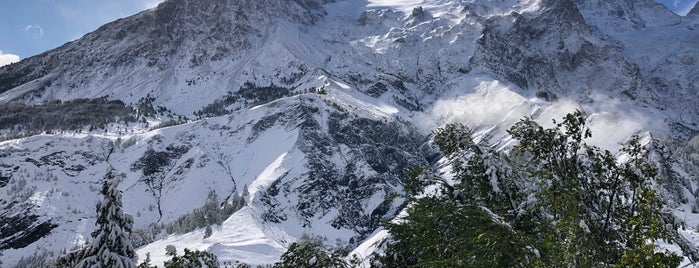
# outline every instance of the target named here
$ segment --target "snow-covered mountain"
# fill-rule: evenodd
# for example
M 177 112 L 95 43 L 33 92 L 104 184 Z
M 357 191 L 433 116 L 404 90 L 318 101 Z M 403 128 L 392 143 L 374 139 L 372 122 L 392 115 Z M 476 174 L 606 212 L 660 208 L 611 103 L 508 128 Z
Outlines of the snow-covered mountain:
M 457 1 L 435 0 L 407 1 L 371 0 L 169 0 L 150 10 L 108 24 L 82 38 L 32 58 L 0 68 L 0 123 L 4 140 L 0 144 L 0 250 L 4 250 L 3 263 L 10 266 L 39 252 L 57 253 L 84 243 L 93 229 L 99 182 L 110 165 L 127 175 L 122 187 L 125 210 L 134 216 L 135 227 L 144 230 L 155 224 L 168 224 L 204 205 L 213 190 L 222 204 L 242 195 L 247 205 L 213 228 L 212 236 L 204 238 L 204 227 L 181 234 L 160 234 L 138 249 L 140 255 L 150 252 L 154 261 L 164 261 L 166 244 L 212 251 L 223 261 L 242 261 L 254 264 L 274 263 L 292 241 L 305 232 L 327 237 L 332 244 L 367 255 L 371 242 L 382 236 L 381 221 L 392 219 L 404 205 L 401 200 L 386 198 L 402 191 L 403 172 L 416 165 L 438 165 L 440 157 L 429 144 L 430 131 L 449 122 L 462 122 L 475 129 L 477 136 L 503 148 L 510 142 L 505 130 L 527 115 L 545 125 L 576 109 L 586 110 L 593 135 L 589 142 L 614 150 L 633 133 L 656 138 L 650 143 L 665 183 L 661 186 L 668 204 L 689 229 L 682 232 L 696 247 L 699 237 L 693 233 L 699 219 L 692 211 L 698 190 L 699 76 L 699 19 L 697 8 L 682 18 L 651 0 L 549 0 Z M 75 126 L 45 128 L 58 108 L 80 117 Z M 120 114 L 119 118 L 91 112 L 90 99 L 106 98 Z

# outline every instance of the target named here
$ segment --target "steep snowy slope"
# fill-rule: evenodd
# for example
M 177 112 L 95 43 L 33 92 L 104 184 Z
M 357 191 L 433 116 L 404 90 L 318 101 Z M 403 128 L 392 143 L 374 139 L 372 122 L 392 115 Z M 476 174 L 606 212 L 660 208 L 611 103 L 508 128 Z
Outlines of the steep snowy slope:
M 106 96 L 134 103 L 148 95 L 157 96 L 156 104 L 168 103 L 167 107 L 178 108 L 189 114 L 230 90 L 237 89 L 247 80 L 236 81 L 237 76 L 256 76 L 253 70 L 245 70 L 240 63 L 256 64 L 260 55 L 248 54 L 252 49 L 265 44 L 267 39 L 276 38 L 275 26 L 289 21 L 298 27 L 314 24 L 318 16 L 308 9 L 316 1 L 241 1 L 166 1 L 154 9 L 108 24 L 78 40 L 66 44 L 56 49 L 25 60 L 18 64 L 6 67 L 0 75 L 0 92 L 6 92 L 0 99 L 5 101 L 12 100 L 21 100 L 34 103 L 52 99 L 90 98 Z M 203 104 L 181 102 L 181 98 L 199 101 Z
M 402 200 L 385 198 L 401 191 L 404 172 L 412 166 L 436 164 L 439 157 L 428 144 L 430 131 L 449 122 L 461 122 L 475 129 L 477 136 L 503 149 L 511 142 L 505 130 L 527 115 L 548 127 L 552 120 L 576 109 L 586 110 L 593 133 L 590 143 L 614 150 L 632 134 L 665 139 L 651 142 L 664 180 L 661 190 L 678 216 L 693 224 L 696 214 L 691 213 L 699 183 L 690 140 L 698 131 L 697 87 L 699 75 L 698 16 L 678 17 L 652 1 L 540 0 L 470 1 L 304 0 L 168 0 L 154 9 L 110 23 L 78 40 L 18 63 L 0 68 L 0 106 L 16 102 L 40 104 L 48 100 L 104 97 L 121 100 L 137 110 L 136 122 L 112 123 L 98 129 L 50 131 L 35 136 L 10 127 L 3 131 L 29 137 L 0 142 L 0 226 L 0 250 L 5 249 L 2 261 L 11 266 L 24 257 L 43 251 L 55 253 L 84 243 L 93 227 L 97 187 L 109 164 L 128 175 L 122 186 L 126 211 L 134 215 L 136 228 L 143 229 L 155 223 L 167 225 L 205 204 L 211 191 L 216 192 L 219 203 L 232 202 L 247 189 L 247 206 L 213 228 L 212 236 L 204 238 L 204 228 L 181 234 L 160 234 L 137 252 L 142 256 L 149 252 L 156 263 L 165 260 L 164 249 L 167 244 L 212 251 L 223 261 L 240 260 L 256 264 L 272 263 L 302 232 L 324 236 L 339 248 L 351 249 L 369 237 L 372 242 L 385 235 L 380 229 L 380 221 L 390 219 L 403 207 Z M 170 119 L 179 125 L 163 128 L 148 128 Z M 358 250 L 364 255 L 371 251 L 365 242 Z
M 240 211 L 256 221 L 225 221 L 223 228 L 233 228 L 228 225 L 278 230 L 264 233 L 260 247 L 276 247 L 277 251 L 265 252 L 267 261 L 276 259 L 283 251 L 284 244 L 303 232 L 324 233 L 331 239 L 361 239 L 384 219 L 394 214 L 400 203 L 383 201 L 386 196 L 401 191 L 401 175 L 408 167 L 427 164 L 420 147 L 426 139 L 384 113 L 385 107 L 373 107 L 329 86 L 326 95 L 306 94 L 291 97 L 223 117 L 213 118 L 179 126 L 154 130 L 145 133 L 118 137 L 98 134 L 46 135 L 3 142 L 3 167 L 12 171 L 3 193 L 4 214 L 34 221 L 32 226 L 14 226 L 14 231 L 25 229 L 26 235 L 21 232 L 3 239 L 10 248 L 7 255 L 11 264 L 23 255 L 10 253 L 44 249 L 56 251 L 78 245 L 89 237 L 93 225 L 97 186 L 108 165 L 128 175 L 122 185 L 126 210 L 135 216 L 136 228 L 142 228 L 156 221 L 166 223 L 204 204 L 210 191 L 215 191 L 219 197 L 229 197 L 245 188 L 249 189 L 249 209 Z M 227 252 L 236 247 L 227 245 L 246 241 L 249 237 L 232 238 L 226 233 L 225 244 L 217 245 L 215 249 Z M 221 259 L 240 258 L 240 254 L 223 255 Z M 346 110 L 361 107 L 361 113 Z

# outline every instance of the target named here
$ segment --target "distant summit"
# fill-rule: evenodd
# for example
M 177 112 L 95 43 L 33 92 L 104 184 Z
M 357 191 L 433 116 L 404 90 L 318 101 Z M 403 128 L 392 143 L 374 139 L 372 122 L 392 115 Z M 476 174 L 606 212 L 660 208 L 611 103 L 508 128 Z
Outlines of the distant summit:
M 695 3 L 695 4 L 693 8 L 692 8 L 688 14 L 688 15 L 692 14 L 693 15 L 699 15 L 699 2 Z

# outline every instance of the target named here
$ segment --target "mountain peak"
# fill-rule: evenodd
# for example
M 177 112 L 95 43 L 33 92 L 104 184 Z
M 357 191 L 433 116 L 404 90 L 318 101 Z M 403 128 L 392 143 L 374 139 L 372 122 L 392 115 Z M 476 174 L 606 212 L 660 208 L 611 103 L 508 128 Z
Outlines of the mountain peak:
M 415 166 L 441 166 L 449 162 L 430 146 L 431 130 L 448 123 L 462 123 L 472 128 L 480 140 L 502 149 L 512 144 L 506 130 L 524 116 L 542 123 L 574 110 L 584 110 L 595 136 L 589 140 L 615 153 L 631 135 L 670 136 L 687 141 L 699 133 L 699 112 L 695 99 L 698 64 L 691 19 L 684 20 L 651 0 L 506 0 L 494 1 L 298 0 L 166 0 L 157 7 L 108 24 L 69 44 L 0 69 L 0 138 L 30 137 L 0 143 L 0 222 L 14 222 L 0 229 L 0 245 L 15 247 L 1 258 L 5 265 L 13 266 L 22 257 L 28 258 L 39 246 L 55 253 L 90 234 L 83 226 L 90 224 L 96 193 L 92 188 L 108 166 L 125 172 L 124 210 L 134 215 L 140 246 L 139 254 L 151 253 L 155 264 L 170 258 L 162 253 L 166 245 L 214 252 L 222 261 L 239 260 L 264 265 L 275 262 L 287 246 L 304 232 L 338 241 L 336 249 L 351 249 L 404 209 L 403 198 L 385 198 L 404 194 L 405 171 Z M 668 175 L 667 194 L 685 210 L 698 198 L 690 186 L 699 183 L 695 161 L 682 159 L 658 163 Z M 202 237 L 203 230 L 167 227 L 150 230 L 151 223 L 173 226 L 208 204 L 223 204 L 247 204 L 213 230 L 213 236 Z M 669 149 L 653 160 L 694 153 Z M 214 191 L 217 197 L 209 200 L 206 194 Z
M 689 15 L 699 15 L 699 2 L 695 3 L 695 4 L 693 8 L 692 8 L 688 14 Z

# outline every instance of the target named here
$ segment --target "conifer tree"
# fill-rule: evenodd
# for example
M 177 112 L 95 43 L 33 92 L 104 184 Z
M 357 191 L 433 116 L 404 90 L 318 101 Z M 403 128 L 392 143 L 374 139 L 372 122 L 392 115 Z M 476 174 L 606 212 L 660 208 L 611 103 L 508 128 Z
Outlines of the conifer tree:
M 57 261 L 57 266 L 62 267 L 93 268 L 136 268 L 136 254 L 129 237 L 132 228 L 133 220 L 131 216 L 123 212 L 121 198 L 122 196 L 117 187 L 125 175 L 118 172 L 110 168 L 103 180 L 101 194 L 103 199 L 99 201 L 96 207 L 97 217 L 96 225 L 97 229 L 91 233 L 92 241 L 85 247 L 79 250 L 66 254 Z
M 147 255 L 146 256 L 143 262 L 138 265 L 137 268 L 155 268 L 158 266 L 151 265 L 151 261 L 150 252 L 149 252 L 145 254 Z
M 207 225 L 206 229 L 205 227 L 205 232 L 204 237 L 205 239 L 211 236 L 212 234 L 212 229 L 211 225 Z

